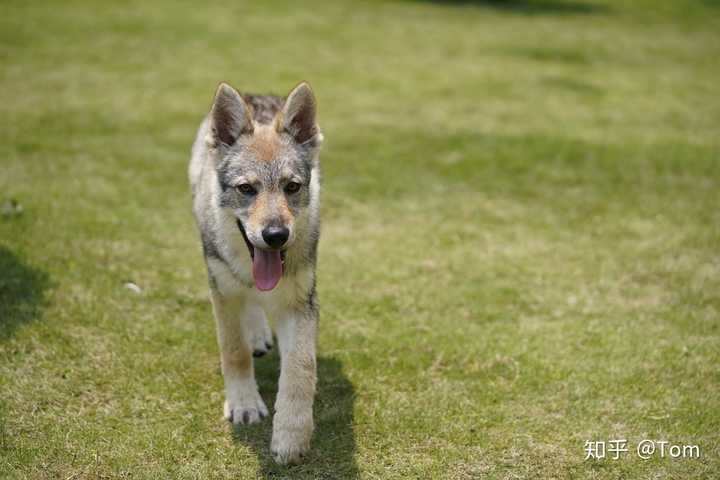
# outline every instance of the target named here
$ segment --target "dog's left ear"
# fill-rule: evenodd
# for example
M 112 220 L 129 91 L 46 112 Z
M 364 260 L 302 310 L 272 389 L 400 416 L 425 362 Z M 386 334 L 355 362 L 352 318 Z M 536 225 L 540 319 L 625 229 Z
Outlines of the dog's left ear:
M 307 82 L 302 82 L 289 93 L 282 111 L 277 120 L 276 126 L 279 133 L 283 131 L 289 133 L 297 142 L 302 144 L 311 141 L 319 145 L 322 139 L 319 128 L 316 122 L 316 101 L 312 90 L 310 86 Z

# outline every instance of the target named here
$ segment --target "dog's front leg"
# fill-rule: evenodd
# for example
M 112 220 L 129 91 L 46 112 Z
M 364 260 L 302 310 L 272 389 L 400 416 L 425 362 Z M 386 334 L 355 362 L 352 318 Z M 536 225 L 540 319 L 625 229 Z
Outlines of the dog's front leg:
M 226 399 L 224 406 L 224 417 L 235 424 L 253 424 L 268 415 L 268 411 L 258 391 L 254 375 L 252 352 L 249 340 L 244 332 L 243 320 L 248 311 L 243 294 L 227 296 L 213 290 L 211 294 L 214 314 L 216 319 L 218 342 L 221 353 L 221 367 L 225 383 Z
M 280 316 L 277 329 L 281 358 L 281 372 L 275 410 L 271 448 L 277 462 L 282 464 L 297 463 L 309 447 L 314 426 L 313 421 L 313 405 L 316 382 L 316 355 L 315 351 L 317 320 L 317 311 L 311 295 L 310 300 L 301 308 L 290 309 Z

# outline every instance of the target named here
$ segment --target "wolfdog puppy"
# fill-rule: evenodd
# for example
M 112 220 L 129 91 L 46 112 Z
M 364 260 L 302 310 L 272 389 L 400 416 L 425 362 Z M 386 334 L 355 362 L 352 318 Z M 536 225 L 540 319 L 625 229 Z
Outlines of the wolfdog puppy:
M 316 332 L 318 317 L 315 288 L 315 272 L 319 225 L 319 205 L 320 185 L 319 152 L 323 138 L 316 121 L 316 100 L 309 85 L 301 82 L 284 100 L 274 96 L 243 95 L 223 82 L 217 89 L 211 110 L 200 126 L 192 151 L 189 172 L 194 214 L 199 231 L 209 278 L 210 293 L 217 330 L 226 395 L 224 417 L 236 424 L 253 424 L 269 414 L 259 393 L 254 376 L 253 358 L 264 354 L 274 345 L 268 317 L 275 327 L 281 360 L 281 369 L 273 423 L 271 450 L 276 461 L 283 464 L 297 462 L 308 449 L 313 429 L 313 405 L 316 381 Z

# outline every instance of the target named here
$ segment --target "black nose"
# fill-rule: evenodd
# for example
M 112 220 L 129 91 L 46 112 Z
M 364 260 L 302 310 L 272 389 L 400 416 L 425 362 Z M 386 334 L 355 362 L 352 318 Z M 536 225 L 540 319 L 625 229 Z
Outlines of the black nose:
M 262 231 L 262 235 L 264 240 L 266 244 L 272 248 L 281 248 L 287 241 L 289 237 L 289 229 L 282 227 L 267 227 Z

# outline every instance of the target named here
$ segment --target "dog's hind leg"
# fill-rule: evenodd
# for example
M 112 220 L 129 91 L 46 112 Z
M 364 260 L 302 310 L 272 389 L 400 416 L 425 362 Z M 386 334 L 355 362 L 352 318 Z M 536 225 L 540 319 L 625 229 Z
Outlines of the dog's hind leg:
M 226 296 L 212 289 L 211 294 L 214 314 L 216 318 L 218 341 L 221 352 L 221 367 L 224 379 L 226 392 L 226 399 L 224 407 L 224 414 L 225 418 L 235 424 L 250 424 L 258 422 L 262 418 L 268 415 L 268 410 L 259 394 L 254 375 L 252 348 L 248 339 L 245 334 L 242 319 L 245 309 L 245 300 L 243 295 Z
M 245 321 L 247 336 L 253 349 L 252 354 L 255 357 L 263 357 L 273 346 L 273 342 L 272 331 L 269 325 L 264 311 L 260 306 L 248 305 L 245 317 Z

